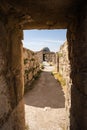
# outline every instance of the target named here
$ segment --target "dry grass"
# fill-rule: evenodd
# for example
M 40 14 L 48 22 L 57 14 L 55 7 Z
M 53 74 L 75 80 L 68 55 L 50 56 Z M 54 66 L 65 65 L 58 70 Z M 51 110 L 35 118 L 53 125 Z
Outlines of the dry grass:
M 52 62 L 48 62 L 50 66 L 53 66 L 53 63 Z
M 29 127 L 27 123 L 25 126 L 25 130 L 29 130 Z
M 66 82 L 64 78 L 63 78 L 61 74 L 56 72 L 52 72 L 52 73 L 54 76 L 57 81 L 58 79 L 58 83 L 59 81 L 61 85 L 65 92 Z
M 42 62 L 40 65 L 40 69 L 43 70 L 44 68 L 44 64 Z

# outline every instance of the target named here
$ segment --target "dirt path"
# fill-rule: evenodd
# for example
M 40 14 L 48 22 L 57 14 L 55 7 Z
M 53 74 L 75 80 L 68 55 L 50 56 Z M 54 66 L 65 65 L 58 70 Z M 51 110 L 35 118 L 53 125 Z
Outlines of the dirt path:
M 29 124 L 29 130 L 64 130 L 65 121 L 65 117 L 64 98 L 64 94 L 61 88 L 58 83 L 54 78 L 49 71 L 45 73 L 46 69 L 45 67 L 45 71 L 41 73 L 41 75 L 39 79 L 34 82 L 34 88 L 30 91 L 24 96 L 25 108 L 25 112 L 26 124 Z M 46 70 L 50 70 L 48 65 L 48 69 Z

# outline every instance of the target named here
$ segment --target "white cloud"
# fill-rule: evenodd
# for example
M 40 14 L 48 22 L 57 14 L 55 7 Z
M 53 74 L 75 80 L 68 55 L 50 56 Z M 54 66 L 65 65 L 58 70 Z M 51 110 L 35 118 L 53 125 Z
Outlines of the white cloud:
M 44 42 L 49 43 L 64 43 L 64 41 L 62 40 L 32 40 L 31 42 L 30 40 L 28 44 L 32 44 L 36 42 L 37 44 L 37 42 L 40 43 L 46 43 Z M 25 42 L 23 39 L 23 44 Z
M 63 43 L 65 41 L 59 40 L 44 40 L 43 42 L 55 43 Z

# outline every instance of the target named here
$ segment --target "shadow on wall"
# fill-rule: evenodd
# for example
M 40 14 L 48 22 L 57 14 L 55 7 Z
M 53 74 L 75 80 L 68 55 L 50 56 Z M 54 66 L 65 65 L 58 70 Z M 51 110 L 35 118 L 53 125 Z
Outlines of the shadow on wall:
M 62 87 L 61 87 L 53 76 L 52 74 L 51 76 L 51 72 L 42 72 L 40 78 L 33 83 L 32 86 L 33 84 L 33 89 L 31 91 L 27 92 L 25 96 L 24 97 L 24 101 L 26 105 L 35 106 L 35 107 L 39 107 L 43 108 L 44 107 L 59 108 L 64 108 L 65 106 L 65 101 L 64 94 L 62 90 Z

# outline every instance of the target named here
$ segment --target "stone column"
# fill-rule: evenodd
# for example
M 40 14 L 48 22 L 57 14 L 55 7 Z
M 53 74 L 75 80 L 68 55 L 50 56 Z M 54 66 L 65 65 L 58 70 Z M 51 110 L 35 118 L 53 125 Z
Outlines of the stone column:
M 12 26 L 12 30 L 11 28 L 7 28 L 6 23 L 5 25 L 3 21 L 1 22 L 0 20 L 0 130 L 24 130 L 24 106 L 22 98 L 23 96 L 23 71 L 22 50 L 22 48 L 23 50 L 21 41 L 22 37 L 21 37 L 22 32 L 23 31 L 18 28 Z
M 78 16 L 75 20 L 74 18 L 73 21 L 69 27 L 67 35 L 69 46 L 69 57 L 71 65 L 71 77 L 72 81 L 71 90 L 71 101 L 70 118 L 70 130 L 87 130 L 87 7 L 85 7 L 85 8 L 79 12 Z

